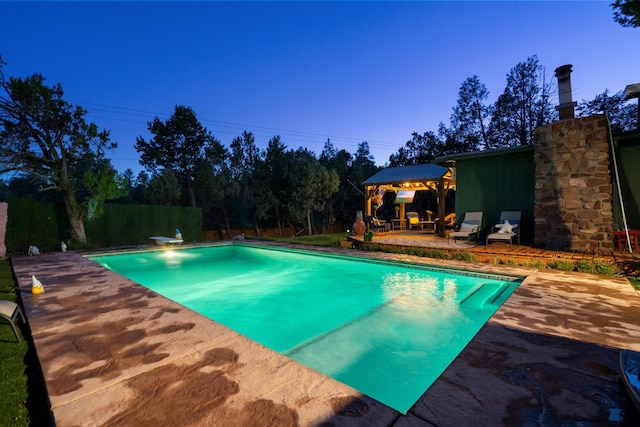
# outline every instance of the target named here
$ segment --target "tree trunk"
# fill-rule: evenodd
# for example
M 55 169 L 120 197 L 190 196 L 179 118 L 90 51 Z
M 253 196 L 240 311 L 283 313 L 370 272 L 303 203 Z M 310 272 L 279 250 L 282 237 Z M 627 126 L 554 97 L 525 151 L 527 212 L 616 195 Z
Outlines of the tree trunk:
M 80 207 L 76 199 L 74 192 L 64 191 L 62 193 L 67 211 L 71 228 L 71 239 L 77 243 L 86 244 L 86 237 L 85 228 Z
M 307 211 L 307 224 L 308 234 L 309 236 L 312 235 L 311 218 L 311 210 Z
M 194 191 L 192 183 L 189 177 L 187 177 L 187 188 L 188 194 L 190 201 L 191 207 L 197 207 L 197 205 Z
M 261 237 L 258 220 L 255 214 L 255 212 L 252 216 L 253 218 L 254 230 L 256 234 L 256 237 Z
M 219 205 L 221 212 L 222 210 L 224 224 L 226 229 L 226 231 L 228 238 L 231 238 L 231 230 L 229 221 L 229 217 L 224 200 L 220 200 Z
M 275 209 L 277 226 L 278 227 L 279 237 L 282 238 L 284 237 L 283 229 L 284 225 L 282 221 L 281 220 L 279 211 L 279 207 L 276 203 Z

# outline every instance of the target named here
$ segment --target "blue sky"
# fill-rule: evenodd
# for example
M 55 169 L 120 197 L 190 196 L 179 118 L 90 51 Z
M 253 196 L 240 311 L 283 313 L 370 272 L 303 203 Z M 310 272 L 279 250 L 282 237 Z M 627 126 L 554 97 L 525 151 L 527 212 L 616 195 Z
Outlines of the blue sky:
M 193 107 L 200 121 L 226 146 L 245 130 L 253 132 L 260 147 L 278 133 L 288 148 L 307 147 L 319 155 L 328 137 L 336 147 L 354 153 L 360 141 L 367 141 L 378 165 L 383 165 L 415 132 L 436 131 L 441 121 L 448 125 L 461 82 L 475 74 L 489 91 L 489 102 L 494 102 L 504 89 L 508 71 L 535 53 L 555 84 L 554 68 L 572 63 L 573 100 L 590 99 L 607 89 L 614 93 L 640 81 L 640 29 L 624 28 L 612 20 L 611 1 L 387 2 L 44 2 L 0 2 L 0 53 L 6 63 L 5 76 L 23 77 L 35 72 L 43 73 L 49 84 L 62 83 L 66 99 L 89 109 L 88 119 L 109 131 L 120 148 L 108 154 L 117 170 L 142 170 L 134 147 L 136 136 L 150 137 L 146 124 L 156 116 L 167 120 L 177 104 Z

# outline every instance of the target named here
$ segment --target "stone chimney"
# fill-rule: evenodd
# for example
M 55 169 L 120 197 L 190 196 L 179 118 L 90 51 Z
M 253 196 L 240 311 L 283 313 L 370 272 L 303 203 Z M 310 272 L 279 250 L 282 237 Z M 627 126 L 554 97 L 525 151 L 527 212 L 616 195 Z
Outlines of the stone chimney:
M 558 67 L 555 71 L 555 76 L 557 77 L 558 81 L 559 105 L 555 108 L 559 113 L 559 120 L 572 119 L 575 117 L 574 112 L 574 107 L 578 104 L 572 100 L 571 80 L 570 76 L 572 71 L 572 64 L 568 64 Z

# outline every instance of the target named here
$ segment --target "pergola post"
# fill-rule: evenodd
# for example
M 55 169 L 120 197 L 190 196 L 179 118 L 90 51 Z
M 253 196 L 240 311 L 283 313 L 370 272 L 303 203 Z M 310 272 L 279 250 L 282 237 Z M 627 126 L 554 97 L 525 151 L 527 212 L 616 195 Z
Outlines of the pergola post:
M 438 181 L 438 220 L 439 224 L 437 226 L 437 230 L 439 237 L 445 237 L 445 233 L 444 218 L 446 214 L 445 199 L 444 183 L 444 179 L 440 178 Z

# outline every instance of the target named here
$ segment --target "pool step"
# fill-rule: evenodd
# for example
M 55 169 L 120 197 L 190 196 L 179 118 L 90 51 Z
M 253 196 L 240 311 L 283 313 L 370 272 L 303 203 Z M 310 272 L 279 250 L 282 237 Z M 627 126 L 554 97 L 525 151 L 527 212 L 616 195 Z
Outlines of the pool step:
M 487 284 L 481 283 L 476 285 L 460 300 L 460 305 L 464 304 L 468 305 L 470 304 L 499 306 L 501 298 L 509 289 L 509 285 L 504 283 L 502 284 Z
M 366 313 L 351 320 L 336 328 L 309 339 L 283 352 L 282 353 L 290 357 L 294 354 L 304 350 L 304 348 L 311 346 L 328 337 L 337 333 L 343 329 L 352 327 L 356 324 L 361 322 L 370 317 L 375 315 L 388 305 L 395 301 L 392 299 L 381 304 Z

